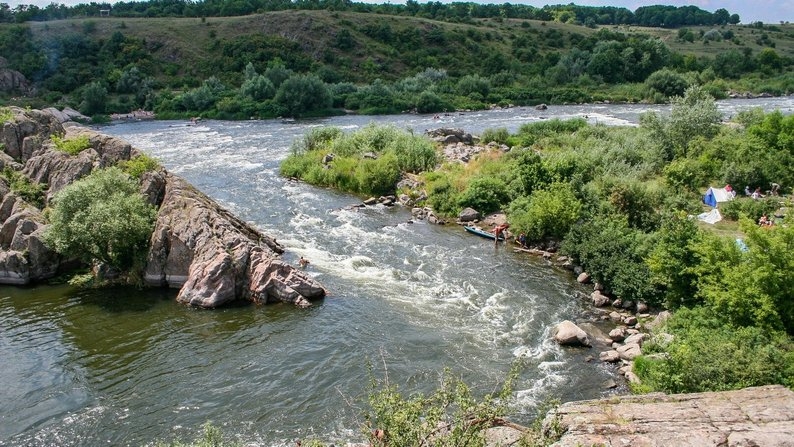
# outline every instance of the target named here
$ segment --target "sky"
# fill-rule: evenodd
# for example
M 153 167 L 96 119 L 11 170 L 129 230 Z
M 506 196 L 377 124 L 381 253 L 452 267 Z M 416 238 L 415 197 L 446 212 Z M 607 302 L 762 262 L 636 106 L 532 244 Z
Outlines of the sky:
M 562 0 L 558 1 L 530 0 L 470 0 L 479 3 L 485 3 L 500 4 L 504 3 L 519 4 L 526 4 L 539 7 L 549 4 L 567 4 L 572 3 L 583 6 L 611 6 L 624 7 L 632 11 L 641 6 L 658 5 L 669 5 L 678 6 L 693 5 L 710 12 L 724 8 L 732 14 L 739 14 L 742 23 L 749 23 L 758 21 L 774 24 L 783 21 L 794 22 L 794 0 L 650 0 L 610 0 L 606 1 L 590 0 Z M 1 0 L 0 3 L 8 3 L 12 8 L 20 4 L 33 4 L 43 7 L 53 2 L 71 5 L 82 3 L 89 3 L 91 0 Z M 369 3 L 404 3 L 404 1 L 396 0 L 363 0 Z M 443 3 L 449 3 L 454 0 L 439 0 Z M 419 3 L 425 3 L 430 0 L 418 0 Z M 108 0 L 92 0 L 99 2 Z M 112 4 L 115 0 L 109 0 Z M 357 2 L 362 0 L 353 0 Z

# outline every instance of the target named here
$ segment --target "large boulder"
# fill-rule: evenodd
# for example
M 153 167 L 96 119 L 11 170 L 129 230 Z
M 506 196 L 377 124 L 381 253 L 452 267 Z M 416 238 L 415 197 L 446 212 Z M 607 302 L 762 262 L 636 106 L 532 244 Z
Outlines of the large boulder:
M 325 289 L 302 271 L 281 262 L 277 255 L 284 251 L 280 244 L 232 215 L 180 177 L 165 174 L 166 182 L 164 198 L 157 216 L 145 273 L 145 280 L 148 284 L 181 288 L 176 299 L 180 302 L 206 308 L 214 308 L 241 298 L 259 302 L 283 301 L 304 306 L 311 300 L 325 297 Z
M 479 220 L 481 216 L 479 212 L 471 208 L 467 207 L 462 210 L 459 215 L 457 219 L 461 222 L 473 222 Z
M 0 131 L 0 143 L 2 143 L 4 152 L 17 162 L 24 163 L 41 145 L 47 139 L 53 134 L 64 135 L 64 129 L 60 122 L 50 114 L 37 110 L 27 110 L 16 107 L 9 107 L 15 118 L 2 124 L 2 131 Z
M 554 330 L 554 338 L 560 345 L 575 346 L 590 346 L 590 342 L 586 332 L 569 320 L 565 320 L 558 324 Z

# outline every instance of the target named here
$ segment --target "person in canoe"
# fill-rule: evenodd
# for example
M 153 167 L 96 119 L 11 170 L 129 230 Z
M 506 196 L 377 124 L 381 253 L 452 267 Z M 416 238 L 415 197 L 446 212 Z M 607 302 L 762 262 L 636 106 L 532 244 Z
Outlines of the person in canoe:
M 499 238 L 502 237 L 506 240 L 506 236 L 505 231 L 509 228 L 509 224 L 505 223 L 495 226 L 494 229 L 495 239 L 495 246 L 497 246 L 499 241 Z

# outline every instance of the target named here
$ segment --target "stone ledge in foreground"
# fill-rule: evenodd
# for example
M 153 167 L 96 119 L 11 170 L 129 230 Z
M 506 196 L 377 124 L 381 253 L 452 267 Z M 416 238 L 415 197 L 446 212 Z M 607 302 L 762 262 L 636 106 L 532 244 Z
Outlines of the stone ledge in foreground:
M 634 395 L 595 400 L 565 403 L 545 418 L 544 427 L 549 427 L 555 415 L 560 418 L 559 422 L 564 431 L 562 438 L 552 446 L 559 447 L 591 446 L 674 447 L 678 446 L 729 447 L 752 446 L 777 447 L 794 447 L 794 391 L 779 385 L 773 385 L 733 391 L 670 395 L 657 393 L 645 395 Z

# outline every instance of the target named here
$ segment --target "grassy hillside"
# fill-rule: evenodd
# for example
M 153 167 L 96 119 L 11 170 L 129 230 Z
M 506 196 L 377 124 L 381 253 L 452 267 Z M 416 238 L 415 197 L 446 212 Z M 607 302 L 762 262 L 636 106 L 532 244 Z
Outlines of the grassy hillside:
M 248 63 L 260 75 L 275 66 L 285 68 L 287 75 L 312 73 L 329 86 L 348 82 L 344 95 L 332 91 L 333 107 L 375 110 L 474 108 L 494 103 L 515 103 L 660 100 L 670 93 L 656 94 L 641 84 L 653 72 L 666 67 L 684 76 L 686 84 L 717 82 L 709 91 L 717 94 L 729 88 L 783 94 L 794 90 L 794 25 L 697 27 L 679 30 L 622 26 L 588 27 L 561 22 L 517 19 L 473 19 L 465 23 L 451 23 L 409 16 L 319 10 L 303 11 L 289 10 L 238 17 L 182 18 L 126 18 L 106 17 L 0 25 L 0 52 L 8 61 L 9 68 L 16 69 L 35 82 L 36 95 L 21 100 L 21 105 L 66 104 L 85 107 L 88 84 L 97 83 L 108 93 L 107 107 L 89 112 L 121 112 L 137 107 L 154 107 L 167 99 L 162 92 L 182 93 L 199 86 L 212 75 L 222 83 L 209 107 L 217 112 L 217 100 L 242 85 Z M 379 79 L 389 89 L 399 89 L 414 76 L 428 69 L 443 70 L 443 81 L 424 88 L 433 95 L 423 107 L 402 96 L 381 107 L 344 96 Z M 285 107 L 269 105 L 244 112 L 264 115 L 280 113 Z M 270 76 L 274 93 L 258 97 L 258 103 L 273 97 L 283 79 Z M 175 112 L 201 112 L 207 109 L 168 105 Z M 133 82 L 119 87 L 119 81 L 134 66 Z M 407 97 L 418 97 L 421 90 L 407 91 Z

